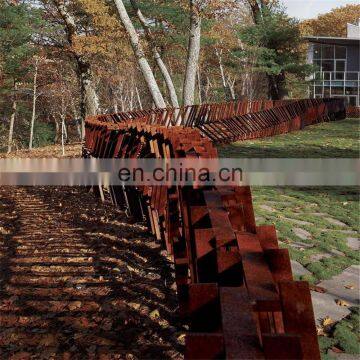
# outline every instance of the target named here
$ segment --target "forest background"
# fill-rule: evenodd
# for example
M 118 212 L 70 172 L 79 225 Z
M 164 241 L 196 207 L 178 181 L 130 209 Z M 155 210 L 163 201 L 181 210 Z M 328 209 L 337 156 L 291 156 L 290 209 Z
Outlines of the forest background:
M 23 148 L 33 148 L 61 142 L 77 142 L 83 138 L 85 117 L 99 113 L 110 113 L 142 108 L 177 106 L 247 99 L 274 99 L 307 97 L 306 77 L 315 69 L 306 64 L 306 44 L 303 40 L 303 35 L 346 36 L 346 23 L 356 22 L 360 12 L 360 5 L 349 5 L 335 9 L 314 19 L 301 22 L 288 16 L 281 2 L 276 0 L 37 0 L 0 0 L 0 151 L 11 151 Z

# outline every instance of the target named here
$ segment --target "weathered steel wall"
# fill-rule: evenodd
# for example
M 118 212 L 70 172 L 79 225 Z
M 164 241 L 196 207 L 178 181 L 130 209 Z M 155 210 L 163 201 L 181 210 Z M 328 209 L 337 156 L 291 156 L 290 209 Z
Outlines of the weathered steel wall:
M 185 358 L 190 359 L 216 359 L 220 358 L 255 359 L 320 359 L 319 349 L 309 288 L 307 282 L 293 281 L 288 250 L 279 248 L 274 226 L 256 226 L 250 187 L 143 186 L 110 186 L 111 199 L 115 205 L 125 207 L 134 218 L 140 221 L 146 220 L 150 230 L 158 240 L 163 242 L 174 263 L 180 314 L 189 326 L 186 342 Z M 211 140 L 221 142 L 244 138 L 265 136 L 300 128 L 312 123 L 341 117 L 345 114 L 343 104 L 336 100 L 325 101 L 321 99 L 279 103 L 265 102 L 223 104 L 179 109 L 156 110 L 99 116 L 87 120 L 84 156 L 102 158 L 217 158 L 217 151 Z M 175 120 L 180 115 L 189 127 L 165 126 L 173 116 Z M 247 115 L 248 110 L 256 112 Z

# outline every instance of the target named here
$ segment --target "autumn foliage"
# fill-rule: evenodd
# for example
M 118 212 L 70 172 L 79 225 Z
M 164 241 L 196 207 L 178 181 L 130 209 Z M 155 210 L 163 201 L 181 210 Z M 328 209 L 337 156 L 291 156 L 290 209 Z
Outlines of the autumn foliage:
M 351 4 L 345 6 L 336 8 L 332 10 L 328 13 L 318 16 L 317 18 L 304 21 L 301 24 L 301 30 L 303 35 L 326 36 L 342 37 L 346 37 L 346 31 L 347 23 L 356 23 L 360 17 L 360 5 L 349 5 Z

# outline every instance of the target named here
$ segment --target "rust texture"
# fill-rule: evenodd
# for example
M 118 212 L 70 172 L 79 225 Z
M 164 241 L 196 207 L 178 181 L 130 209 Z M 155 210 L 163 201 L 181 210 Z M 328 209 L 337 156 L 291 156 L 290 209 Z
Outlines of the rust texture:
M 186 342 L 185 359 L 320 359 L 309 287 L 307 283 L 293 280 L 288 250 L 279 249 L 275 228 L 271 226 L 256 226 L 250 187 L 150 186 L 109 186 L 113 204 L 125 207 L 130 215 L 139 221 L 146 220 L 150 230 L 158 240 L 162 242 L 173 259 L 174 265 L 180 314 L 189 327 Z M 98 116 L 87 120 L 84 156 L 102 158 L 214 158 L 218 156 L 214 143 L 266 136 L 301 128 L 309 124 L 345 117 L 344 104 L 338 100 L 306 100 L 277 102 L 261 101 L 197 106 L 180 109 L 151 110 Z M 181 116 L 184 126 L 169 126 Z

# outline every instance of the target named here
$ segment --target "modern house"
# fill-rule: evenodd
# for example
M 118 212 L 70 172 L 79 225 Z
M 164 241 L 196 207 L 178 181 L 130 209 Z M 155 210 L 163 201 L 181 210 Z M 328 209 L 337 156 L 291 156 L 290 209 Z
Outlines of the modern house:
M 332 37 L 310 36 L 304 37 L 309 41 L 308 56 L 308 63 L 316 65 L 317 70 L 311 78 L 310 97 L 314 98 L 333 97 L 344 97 L 349 106 L 360 106 L 359 102 L 360 62 L 359 46 L 360 40 L 360 19 L 357 25 L 351 24 L 347 24 L 347 37 Z

